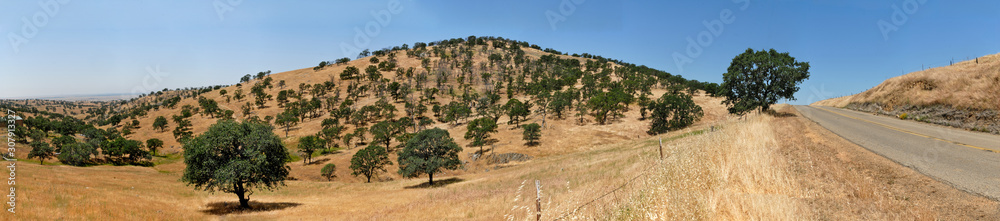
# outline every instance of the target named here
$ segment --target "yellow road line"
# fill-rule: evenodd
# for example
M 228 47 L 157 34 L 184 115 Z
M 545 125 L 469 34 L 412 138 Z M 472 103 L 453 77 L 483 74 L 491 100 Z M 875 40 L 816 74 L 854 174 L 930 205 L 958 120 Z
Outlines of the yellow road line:
M 968 147 L 977 149 L 996 153 L 1000 153 L 1000 150 L 998 150 L 970 145 L 958 142 L 939 138 L 914 132 L 899 128 L 884 124 L 863 119 L 846 115 L 818 107 L 813 107 L 815 108 L 835 114 L 846 117 L 866 122 L 884 127 L 890 129 L 922 137 L 933 139 L 940 141 Z

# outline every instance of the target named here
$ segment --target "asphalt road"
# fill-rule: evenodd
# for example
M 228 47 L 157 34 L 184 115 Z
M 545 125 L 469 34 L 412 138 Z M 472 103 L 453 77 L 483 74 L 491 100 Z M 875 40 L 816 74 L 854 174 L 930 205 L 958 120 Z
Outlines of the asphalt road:
M 799 113 L 844 138 L 869 150 L 938 180 L 949 184 L 959 189 L 984 196 L 996 200 L 1000 200 L 1000 136 L 974 132 L 907 120 L 830 107 L 810 106 L 795 106 Z

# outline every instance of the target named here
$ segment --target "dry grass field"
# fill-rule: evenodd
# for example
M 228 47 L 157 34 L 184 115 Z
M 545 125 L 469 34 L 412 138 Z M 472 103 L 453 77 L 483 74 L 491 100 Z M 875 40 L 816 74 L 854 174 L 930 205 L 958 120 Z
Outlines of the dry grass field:
M 20 203 L 17 220 L 83 219 L 90 220 L 325 220 L 535 220 L 535 180 L 540 180 L 542 219 L 588 220 L 593 219 L 671 220 L 682 219 L 711 220 L 784 220 L 817 219 L 821 220 L 868 219 L 948 220 L 993 219 L 1000 217 L 997 202 L 970 195 L 928 178 L 849 143 L 794 113 L 789 106 L 776 106 L 777 110 L 793 114 L 788 116 L 753 115 L 742 119 L 721 115 L 700 122 L 689 129 L 651 137 L 643 136 L 600 144 L 589 144 L 537 157 L 529 161 L 502 165 L 481 165 L 442 174 L 436 187 L 427 187 L 425 179 L 398 179 L 395 175 L 382 176 L 381 182 L 363 183 L 341 171 L 333 182 L 310 180 L 287 181 L 287 186 L 272 192 L 259 192 L 251 196 L 255 211 L 237 211 L 235 195 L 221 193 L 211 194 L 194 190 L 179 181 L 183 164 L 177 161 L 153 167 L 113 166 L 74 167 L 23 162 L 19 166 Z M 292 162 L 293 175 L 318 173 L 318 169 Z M 589 140 L 579 136 L 566 136 L 561 138 L 543 138 L 543 142 Z M 658 140 L 663 139 L 664 160 L 659 160 Z M 703 101 L 718 102 L 718 98 L 699 98 Z

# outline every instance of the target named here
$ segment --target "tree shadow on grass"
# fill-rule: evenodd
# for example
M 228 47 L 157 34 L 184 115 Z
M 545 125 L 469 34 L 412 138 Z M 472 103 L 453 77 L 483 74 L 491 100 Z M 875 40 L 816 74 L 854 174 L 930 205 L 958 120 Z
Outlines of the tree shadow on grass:
M 795 114 L 787 112 L 778 112 L 774 110 L 768 110 L 763 113 L 765 113 L 771 116 L 780 118 L 789 117 L 793 117 L 798 115 L 795 115 Z
M 330 159 L 328 158 L 323 158 L 325 159 L 320 159 L 311 161 L 306 165 L 309 165 L 322 164 L 322 163 L 330 161 Z
M 465 180 L 460 178 L 454 177 L 451 178 L 442 180 L 436 180 L 433 185 L 428 184 L 430 183 L 425 182 L 417 185 L 409 186 L 405 187 L 405 189 L 414 189 L 433 188 L 442 187 L 448 185 L 464 181 Z
M 243 209 L 239 207 L 239 202 L 225 201 L 227 202 L 214 202 L 207 205 L 208 209 L 200 211 L 206 214 L 216 215 L 242 214 L 246 213 L 263 212 L 280 210 L 293 207 L 300 206 L 300 203 L 280 202 L 262 202 L 250 201 L 249 203 L 251 207 L 250 209 Z

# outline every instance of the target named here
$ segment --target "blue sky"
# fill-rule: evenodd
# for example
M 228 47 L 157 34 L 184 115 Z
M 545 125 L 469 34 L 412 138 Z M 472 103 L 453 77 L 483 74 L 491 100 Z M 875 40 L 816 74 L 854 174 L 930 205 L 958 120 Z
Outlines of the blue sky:
M 279 72 L 315 66 L 319 61 L 357 55 L 344 53 L 342 45 L 373 49 L 466 36 L 499 36 L 528 42 L 570 53 L 589 53 L 648 66 L 701 81 L 719 82 L 732 58 L 748 48 L 780 50 L 811 64 L 812 77 L 802 84 L 796 104 L 860 92 L 894 76 L 934 66 L 1000 52 L 1000 1 L 882 0 L 836 0 L 612 1 L 590 0 L 541 1 L 416 1 L 408 0 L 340 1 L 257 1 L 248 0 L 100 1 L 41 0 L 0 2 L 0 49 L 0 98 L 88 94 L 128 93 L 137 88 L 159 89 L 236 83 L 242 75 L 267 70 Z M 369 41 L 355 44 L 355 37 L 371 23 Z M 700 49 L 688 53 L 690 37 Z M 374 15 L 379 13 L 392 15 L 381 23 Z M 677 55 L 691 59 L 678 66 Z M 893 29 L 884 36 L 881 28 Z M 724 25 L 709 28 L 704 23 Z M 731 16 L 720 20 L 720 12 Z

